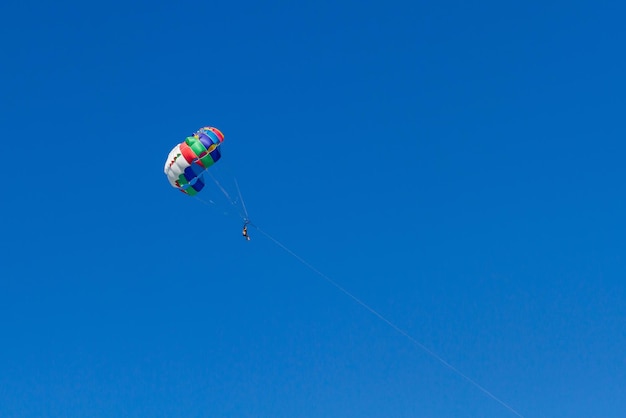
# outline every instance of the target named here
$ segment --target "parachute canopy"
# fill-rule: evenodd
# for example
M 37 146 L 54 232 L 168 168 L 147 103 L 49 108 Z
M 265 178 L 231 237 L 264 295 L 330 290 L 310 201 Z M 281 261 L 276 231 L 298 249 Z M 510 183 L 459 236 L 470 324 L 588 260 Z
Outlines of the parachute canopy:
M 174 147 L 170 152 L 164 167 L 164 171 L 171 185 L 186 194 L 193 196 L 203 189 L 205 183 L 203 177 L 204 171 L 218 161 L 221 157 L 220 146 L 224 139 L 224 136 L 220 130 L 214 127 L 203 127 Z

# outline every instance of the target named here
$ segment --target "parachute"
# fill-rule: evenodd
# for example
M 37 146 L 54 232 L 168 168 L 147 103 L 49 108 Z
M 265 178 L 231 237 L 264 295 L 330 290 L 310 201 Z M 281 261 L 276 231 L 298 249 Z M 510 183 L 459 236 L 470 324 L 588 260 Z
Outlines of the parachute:
M 218 129 L 214 127 L 203 127 L 174 147 L 169 154 L 164 167 L 164 171 L 171 185 L 187 195 L 194 196 L 204 188 L 205 184 L 203 176 L 204 172 L 221 158 L 220 146 L 224 139 L 223 133 Z

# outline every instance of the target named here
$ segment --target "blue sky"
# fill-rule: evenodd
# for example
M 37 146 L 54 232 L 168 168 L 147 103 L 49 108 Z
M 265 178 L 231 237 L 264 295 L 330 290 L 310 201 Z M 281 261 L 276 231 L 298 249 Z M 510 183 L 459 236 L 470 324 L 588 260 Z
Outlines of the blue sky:
M 200 126 L 217 125 L 226 135 L 222 159 L 214 168 L 228 185 L 236 176 L 252 220 L 271 236 L 526 417 L 623 417 L 626 413 L 626 224 L 624 118 L 626 103 L 625 7 L 619 2 L 415 2 L 411 1 L 221 2 L 32 2 L 4 1 L 1 7 L 0 126 L 4 150 L 5 192 L 0 200 L 0 416 L 5 417 L 292 417 L 509 417 L 515 415 L 342 293 L 255 229 L 249 243 L 240 238 L 241 221 L 224 206 L 205 205 L 172 189 L 161 171 L 170 148 Z M 207 200 L 221 195 L 215 186 L 202 193 Z

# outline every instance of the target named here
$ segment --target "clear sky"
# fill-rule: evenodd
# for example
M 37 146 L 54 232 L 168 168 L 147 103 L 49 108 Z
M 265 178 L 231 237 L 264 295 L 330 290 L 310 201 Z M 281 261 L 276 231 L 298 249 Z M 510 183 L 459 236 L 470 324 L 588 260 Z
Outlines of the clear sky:
M 270 1 L 57 1 L 7 0 L 0 7 L 0 134 L 4 151 L 0 227 L 0 412 L 2 418 L 237 417 L 334 418 L 403 417 L 513 417 L 517 416 L 341 292 L 254 228 L 250 243 L 240 237 L 241 221 L 224 206 L 205 205 L 172 189 L 162 171 L 169 149 L 201 126 L 218 126 L 227 137 L 215 173 L 238 181 L 251 218 L 263 230 L 525 417 L 626 417 L 626 144 L 626 34 L 623 1 L 375 1 L 366 0 Z M 204 199 L 217 199 L 221 194 L 214 184 L 202 193 Z

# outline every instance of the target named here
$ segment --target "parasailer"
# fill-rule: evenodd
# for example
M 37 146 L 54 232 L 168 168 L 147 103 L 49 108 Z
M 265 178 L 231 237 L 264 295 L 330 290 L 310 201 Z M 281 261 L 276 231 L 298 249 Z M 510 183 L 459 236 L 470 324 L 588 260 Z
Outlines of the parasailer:
M 164 167 L 164 171 L 171 185 L 186 194 L 191 196 L 195 195 L 203 189 L 205 185 L 203 177 L 204 172 L 221 158 L 220 146 L 224 139 L 223 133 L 218 129 L 214 127 L 204 127 L 201 128 L 172 149 L 169 154 Z
M 199 129 L 173 148 L 170 152 L 165 163 L 164 172 L 171 186 L 190 196 L 194 196 L 204 189 L 205 185 L 204 173 L 212 166 L 221 159 L 221 146 L 224 139 L 223 133 L 217 128 L 208 126 Z M 247 211 L 236 180 L 233 181 L 240 199 L 233 199 L 226 190 L 215 177 L 213 173 L 208 174 L 226 199 L 237 209 L 241 209 L 239 213 L 244 223 L 242 234 L 246 240 L 250 240 L 247 227 L 249 223 Z M 217 204 L 212 200 L 208 201 L 212 204 Z M 198 199 L 206 203 L 204 199 Z

